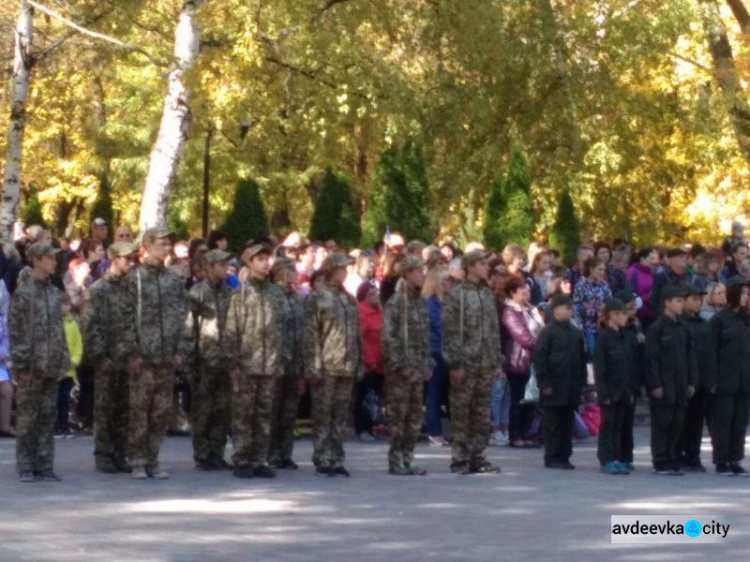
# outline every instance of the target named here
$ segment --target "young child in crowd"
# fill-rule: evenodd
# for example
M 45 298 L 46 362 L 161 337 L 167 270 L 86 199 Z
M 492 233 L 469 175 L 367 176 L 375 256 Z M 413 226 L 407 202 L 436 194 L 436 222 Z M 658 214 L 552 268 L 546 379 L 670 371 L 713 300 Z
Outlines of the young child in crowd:
M 76 370 L 82 360 L 83 350 L 82 338 L 78 323 L 73 314 L 71 297 L 66 293 L 61 293 L 61 304 L 63 319 L 63 325 L 66 342 L 70 356 L 71 364 L 64 378 L 58 382 L 57 401 L 56 436 L 73 437 L 70 428 L 69 419 L 70 413 L 71 393 L 76 384 Z
M 594 366 L 597 394 L 602 416 L 598 440 L 597 455 L 603 472 L 610 475 L 629 474 L 629 470 L 622 462 L 622 432 L 627 410 L 633 401 L 631 374 L 632 370 L 631 364 L 633 360 L 630 342 L 623 329 L 628 322 L 627 305 L 621 300 L 614 298 L 606 302 L 604 310 L 603 325 L 598 334 L 594 354 Z
M 586 354 L 582 332 L 572 325 L 573 301 L 568 295 L 555 295 L 550 302 L 552 321 L 541 331 L 536 344 L 533 360 L 540 392 L 540 405 L 543 409 L 542 429 L 545 448 L 544 461 L 545 467 L 555 469 L 572 469 L 576 467 L 569 460 L 572 454 L 572 438 L 575 409 L 580 403 L 582 390 L 587 380 Z

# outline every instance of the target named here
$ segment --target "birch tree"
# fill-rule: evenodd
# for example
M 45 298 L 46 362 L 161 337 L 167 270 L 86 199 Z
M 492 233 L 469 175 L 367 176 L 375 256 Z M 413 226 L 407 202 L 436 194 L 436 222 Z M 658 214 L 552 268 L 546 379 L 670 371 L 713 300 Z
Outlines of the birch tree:
M 153 226 L 165 226 L 169 200 L 174 187 L 177 170 L 189 133 L 191 118 L 191 102 L 192 94 L 186 83 L 186 75 L 196 64 L 200 48 L 200 30 L 196 19 L 199 8 L 208 0 L 185 0 L 180 15 L 175 37 L 174 60 L 168 76 L 168 88 L 158 136 L 150 157 L 149 169 L 142 197 L 139 225 L 141 233 Z
M 26 123 L 26 104 L 33 58 L 31 53 L 33 28 L 33 9 L 27 2 L 22 0 L 19 6 L 19 15 L 15 31 L 15 46 L 12 83 L 12 96 L 8 135 L 8 141 L 2 199 L 0 206 L 0 236 L 7 240 L 12 240 L 13 227 L 16 217 L 20 194 L 23 141 Z

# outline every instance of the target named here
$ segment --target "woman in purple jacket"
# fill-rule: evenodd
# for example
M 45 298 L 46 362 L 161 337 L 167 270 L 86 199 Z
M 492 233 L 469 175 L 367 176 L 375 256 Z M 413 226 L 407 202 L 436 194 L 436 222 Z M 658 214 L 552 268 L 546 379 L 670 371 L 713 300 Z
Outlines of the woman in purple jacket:
M 640 298 L 642 302 L 642 306 L 638 312 L 638 317 L 644 329 L 647 330 L 649 325 L 656 319 L 656 312 L 651 307 L 651 295 L 654 284 L 654 271 L 659 263 L 659 254 L 657 250 L 653 248 L 644 248 L 639 251 L 636 257 L 637 259 L 627 270 L 627 278 L 629 286 Z
M 526 447 L 533 446 L 533 442 L 527 439 L 527 432 L 534 410 L 534 406 L 521 404 L 531 371 L 531 359 L 538 335 L 543 327 L 543 322 L 537 310 L 530 306 L 531 291 L 524 280 L 514 276 L 509 279 L 505 289 L 508 296 L 501 317 L 503 352 L 505 359 L 505 368 L 510 386 L 511 396 L 509 434 L 510 447 Z

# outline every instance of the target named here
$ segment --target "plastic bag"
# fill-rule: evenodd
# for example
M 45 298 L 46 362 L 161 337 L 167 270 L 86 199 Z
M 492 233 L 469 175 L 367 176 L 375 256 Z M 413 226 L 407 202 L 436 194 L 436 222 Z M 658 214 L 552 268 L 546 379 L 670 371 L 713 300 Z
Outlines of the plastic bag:
M 383 425 L 385 422 L 382 410 L 382 402 L 381 398 L 375 390 L 371 388 L 368 390 L 363 402 L 364 409 L 367 413 L 373 425 Z
M 539 390 L 538 386 L 535 372 L 533 368 L 532 368 L 530 377 L 525 388 L 524 397 L 521 401 L 522 404 L 534 404 L 539 402 Z
M 599 407 L 594 404 L 585 404 L 582 416 L 589 433 L 589 435 L 594 436 L 598 435 L 601 422 L 601 412 Z
M 574 421 L 574 438 L 578 440 L 584 440 L 590 437 L 590 434 L 586 423 L 582 416 L 577 412 L 575 412 Z

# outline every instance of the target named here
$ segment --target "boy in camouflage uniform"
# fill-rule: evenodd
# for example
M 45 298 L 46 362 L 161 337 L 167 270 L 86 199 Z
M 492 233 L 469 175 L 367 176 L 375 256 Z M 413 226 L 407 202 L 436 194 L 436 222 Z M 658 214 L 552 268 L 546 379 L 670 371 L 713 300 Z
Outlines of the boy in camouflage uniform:
M 498 473 L 500 469 L 487 462 L 483 454 L 488 442 L 488 429 L 490 425 L 490 400 L 493 377 L 499 375 L 503 360 L 500 348 L 501 343 L 495 298 L 487 286 L 488 271 L 487 252 L 475 251 L 464 255 L 461 262 L 466 275 L 463 281 L 446 294 L 443 305 L 444 357 L 449 366 L 451 383 L 450 393 L 452 445 L 453 459 L 451 470 L 455 473 L 464 475 L 474 473 Z
M 231 378 L 233 389 L 232 412 L 232 424 L 234 475 L 239 478 L 264 477 L 275 477 L 275 471 L 267 464 L 270 445 L 273 395 L 277 377 L 282 377 L 289 360 L 290 348 L 285 340 L 285 323 L 288 312 L 288 303 L 281 289 L 269 281 L 268 276 L 271 268 L 270 257 L 270 247 L 265 244 L 250 243 L 243 252 L 242 259 L 248 271 L 248 278 L 232 297 L 228 314 L 226 339 L 231 351 Z
M 423 414 L 423 383 L 432 376 L 434 365 L 430 348 L 430 318 L 426 302 L 421 296 L 421 290 L 424 279 L 424 260 L 409 255 L 400 265 L 401 279 L 395 293 L 386 305 L 381 332 L 382 350 L 386 365 L 387 407 L 390 436 L 389 473 L 396 475 L 423 475 L 427 472 L 413 463 L 415 446 L 421 429 Z
M 302 322 L 303 310 L 301 300 L 293 285 L 296 279 L 295 261 L 285 258 L 279 258 L 274 263 L 272 270 L 273 280 L 282 290 L 287 301 L 289 309 L 285 322 L 285 341 L 290 350 L 291 361 L 286 365 L 283 376 L 277 378 L 274 399 L 271 447 L 269 455 L 269 463 L 273 468 L 290 469 L 298 469 L 297 464 L 291 459 L 294 443 L 294 429 L 299 407 L 300 393 L 300 379 L 302 372 Z
M 312 398 L 312 423 L 314 447 L 313 462 L 319 475 L 350 475 L 343 465 L 345 456 L 343 446 L 350 409 L 354 377 L 361 378 L 363 374 L 359 313 L 353 298 L 345 291 L 343 284 L 347 275 L 347 267 L 355 261 L 347 255 L 331 254 L 324 261 L 322 267 L 325 277 L 323 285 L 308 297 L 304 305 L 303 360 L 306 378 L 309 382 Z
M 125 278 L 135 265 L 137 258 L 137 246 L 127 242 L 117 242 L 108 248 L 108 255 L 111 263 L 107 274 L 87 289 L 82 321 L 85 351 L 88 359 L 95 369 L 94 434 L 94 453 L 96 470 L 105 473 L 130 472 L 131 468 L 126 461 L 127 447 L 129 387 L 128 357 L 123 346 L 122 333 L 127 330 L 126 301 L 129 297 L 126 287 Z
M 193 391 L 191 413 L 192 432 L 195 468 L 202 471 L 232 468 L 224 458 L 225 449 L 230 427 L 231 386 L 229 376 L 229 363 L 230 357 L 226 343 L 226 323 L 232 291 L 225 281 L 228 274 L 230 253 L 215 249 L 204 254 L 200 260 L 206 279 L 193 286 L 189 293 L 189 308 L 185 330 L 185 352 L 187 369 Z
M 166 479 L 169 475 L 159 467 L 159 449 L 168 428 L 171 414 L 175 371 L 182 366 L 182 341 L 186 312 L 186 295 L 181 278 L 164 266 L 171 252 L 170 231 L 156 227 L 145 231 L 141 240 L 146 252 L 143 264 L 128 275 L 125 281 L 129 295 L 125 305 L 129 328 L 122 335 L 130 361 L 130 395 L 128 460 L 133 468 L 132 475 L 134 479 L 143 480 L 147 478 Z
M 32 266 L 29 282 L 19 286 L 13 296 L 9 316 L 9 331 L 11 358 L 17 385 L 17 438 L 16 451 L 17 471 L 22 482 L 33 482 L 36 478 L 47 481 L 60 481 L 53 470 L 54 458 L 54 429 L 56 413 L 57 381 L 65 377 L 70 361 L 62 320 L 60 291 L 49 282 L 57 266 L 56 255 L 59 251 L 46 242 L 38 242 L 31 245 L 26 254 Z

